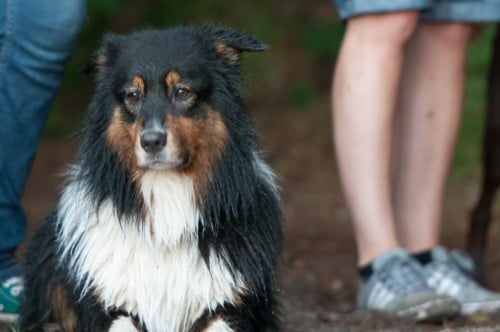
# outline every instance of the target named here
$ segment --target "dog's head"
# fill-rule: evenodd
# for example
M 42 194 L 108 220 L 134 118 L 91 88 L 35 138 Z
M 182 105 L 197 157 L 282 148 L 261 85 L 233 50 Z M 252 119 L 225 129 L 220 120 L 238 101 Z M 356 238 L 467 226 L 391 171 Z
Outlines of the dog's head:
M 109 148 L 115 152 L 121 162 L 136 175 L 149 170 L 163 170 L 172 169 L 187 172 L 194 172 L 198 169 L 208 167 L 219 157 L 231 135 L 230 127 L 239 126 L 246 121 L 247 116 L 238 91 L 238 79 L 241 53 L 245 51 L 264 51 L 266 46 L 250 36 L 230 29 L 211 26 L 183 27 L 164 30 L 148 30 L 125 35 L 110 35 L 105 38 L 101 46 L 90 58 L 85 72 L 98 71 L 96 92 L 89 121 L 94 123 L 95 128 L 101 128 L 102 134 Z M 235 130 L 247 130 L 240 127 Z

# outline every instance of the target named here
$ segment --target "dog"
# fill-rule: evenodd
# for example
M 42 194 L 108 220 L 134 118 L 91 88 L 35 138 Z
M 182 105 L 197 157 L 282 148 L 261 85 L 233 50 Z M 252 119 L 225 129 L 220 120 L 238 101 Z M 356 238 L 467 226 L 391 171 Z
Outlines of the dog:
M 71 166 L 57 206 L 33 237 L 26 254 L 25 297 L 20 317 L 20 330 L 25 331 L 42 331 L 44 322 L 55 321 L 63 331 L 272 331 L 280 329 L 276 290 L 283 235 L 279 192 L 274 174 L 263 160 L 257 134 L 239 89 L 241 54 L 246 51 L 264 51 L 267 46 L 251 36 L 226 27 L 204 25 L 175 27 L 161 30 L 149 29 L 121 35 L 113 34 L 105 36 L 99 49 L 90 56 L 85 72 L 96 72 L 96 90 L 83 124 L 80 147 Z

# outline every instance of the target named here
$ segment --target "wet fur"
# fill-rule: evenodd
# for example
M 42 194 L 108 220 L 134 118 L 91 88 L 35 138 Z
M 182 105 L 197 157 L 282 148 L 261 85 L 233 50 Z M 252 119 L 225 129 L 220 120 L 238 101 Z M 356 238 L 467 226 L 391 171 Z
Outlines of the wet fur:
M 109 35 L 89 61 L 86 71 L 97 71 L 97 88 L 83 127 L 81 144 L 57 208 L 36 233 L 26 255 L 26 293 L 20 320 L 21 330 L 41 331 L 44 322 L 57 320 L 64 331 L 98 331 L 128 328 L 140 331 L 262 331 L 279 329 L 275 296 L 276 274 L 282 242 L 281 213 L 273 174 L 260 157 L 256 134 L 239 91 L 239 61 L 243 51 L 262 51 L 267 47 L 253 38 L 230 29 L 210 26 L 141 31 L 127 35 Z M 165 132 L 166 146 L 158 151 L 150 152 L 160 140 L 145 143 L 150 132 Z

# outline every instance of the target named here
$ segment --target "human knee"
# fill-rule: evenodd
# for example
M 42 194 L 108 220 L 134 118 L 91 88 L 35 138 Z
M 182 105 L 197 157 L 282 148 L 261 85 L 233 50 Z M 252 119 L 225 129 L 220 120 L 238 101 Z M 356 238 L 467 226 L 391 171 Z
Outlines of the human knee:
M 473 24 L 455 22 L 453 23 L 438 23 L 426 24 L 427 29 L 426 33 L 433 38 L 442 45 L 446 45 L 446 46 L 451 48 L 455 47 L 462 48 L 466 46 L 471 38 L 473 30 Z
M 351 33 L 367 43 L 372 43 L 381 47 L 402 47 L 409 39 L 417 27 L 419 16 L 418 12 L 414 11 L 407 11 L 403 12 L 398 12 L 382 14 L 373 14 L 360 16 L 351 18 L 348 23 L 348 33 Z

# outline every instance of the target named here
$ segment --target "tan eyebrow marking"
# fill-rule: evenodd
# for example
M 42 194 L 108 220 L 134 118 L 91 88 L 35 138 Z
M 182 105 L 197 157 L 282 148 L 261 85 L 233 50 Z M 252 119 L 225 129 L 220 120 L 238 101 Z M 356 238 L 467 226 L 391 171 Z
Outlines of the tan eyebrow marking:
M 166 76 L 165 80 L 168 87 L 171 89 L 177 84 L 180 82 L 181 78 L 179 74 L 175 71 L 170 71 Z
M 144 81 L 141 77 L 137 76 L 135 76 L 132 81 L 132 85 L 142 93 L 144 93 L 145 89 L 145 85 Z

